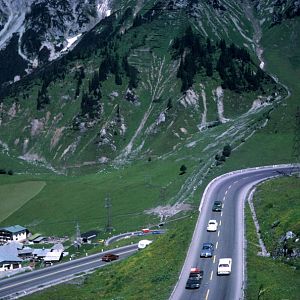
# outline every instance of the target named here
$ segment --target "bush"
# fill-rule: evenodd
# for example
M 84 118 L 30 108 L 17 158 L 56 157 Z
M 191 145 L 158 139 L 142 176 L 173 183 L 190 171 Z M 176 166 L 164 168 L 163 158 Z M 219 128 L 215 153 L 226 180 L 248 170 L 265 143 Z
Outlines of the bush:
M 180 168 L 180 174 L 178 175 L 182 175 L 186 173 L 187 167 L 184 165 L 183 164 Z
M 222 156 L 229 157 L 231 153 L 231 149 L 232 150 L 230 145 L 228 144 L 224 146 L 222 154 L 224 155 Z

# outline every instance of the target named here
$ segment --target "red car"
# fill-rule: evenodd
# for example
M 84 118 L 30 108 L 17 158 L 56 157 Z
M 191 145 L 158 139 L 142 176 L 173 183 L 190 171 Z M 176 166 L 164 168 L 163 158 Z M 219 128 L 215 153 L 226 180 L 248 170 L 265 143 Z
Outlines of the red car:
M 102 258 L 102 261 L 109 262 L 119 259 L 119 255 L 113 254 L 114 253 L 109 253 L 107 254 L 103 256 L 102 256 L 101 260 Z

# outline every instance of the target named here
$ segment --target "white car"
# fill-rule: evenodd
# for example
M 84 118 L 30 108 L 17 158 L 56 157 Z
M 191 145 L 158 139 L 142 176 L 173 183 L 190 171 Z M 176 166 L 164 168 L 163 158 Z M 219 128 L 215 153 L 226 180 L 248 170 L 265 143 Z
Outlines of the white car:
M 144 249 L 145 248 L 153 242 L 150 240 L 141 240 L 140 242 L 139 240 L 138 247 L 139 251 L 140 249 Z
M 207 231 L 212 232 L 213 232 L 217 231 L 218 223 L 216 220 L 209 220 L 207 227 Z
M 229 275 L 231 273 L 232 265 L 232 259 L 230 258 L 222 258 L 220 259 L 219 260 L 217 274 L 220 275 Z

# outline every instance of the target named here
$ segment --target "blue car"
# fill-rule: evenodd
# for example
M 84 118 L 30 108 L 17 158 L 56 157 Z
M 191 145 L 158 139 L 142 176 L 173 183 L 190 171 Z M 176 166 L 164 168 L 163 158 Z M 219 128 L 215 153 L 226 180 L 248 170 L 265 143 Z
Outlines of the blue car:
M 214 245 L 211 243 L 203 243 L 202 249 L 200 255 L 200 257 L 212 257 L 214 252 Z

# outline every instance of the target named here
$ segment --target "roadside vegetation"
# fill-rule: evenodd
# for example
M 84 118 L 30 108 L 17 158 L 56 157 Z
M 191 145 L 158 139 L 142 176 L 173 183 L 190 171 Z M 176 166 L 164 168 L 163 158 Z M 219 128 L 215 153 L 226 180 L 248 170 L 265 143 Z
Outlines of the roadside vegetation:
M 287 231 L 292 230 L 299 238 L 299 219 L 300 209 L 298 204 L 300 196 L 300 178 L 289 177 L 273 180 L 265 183 L 260 186 L 254 196 L 254 203 L 260 227 L 263 240 L 266 244 L 267 250 L 271 252 L 271 257 L 263 257 L 257 255 L 260 250 L 255 228 L 249 206 L 246 206 L 247 242 L 247 285 L 246 300 L 267 299 L 272 299 L 277 300 L 284 299 L 297 300 L 300 292 L 300 279 L 299 258 L 281 255 L 275 255 L 274 250 L 280 248 L 280 241 Z M 280 222 L 276 228 L 271 227 L 278 219 Z
M 177 221 L 173 228 L 165 234 L 160 236 L 150 245 L 145 249 L 140 251 L 128 259 L 113 264 L 98 270 L 94 273 L 81 279 L 76 279 L 68 283 L 53 287 L 42 292 L 37 293 L 23 298 L 32 300 L 61 299 L 96 299 L 110 300 L 113 299 L 127 299 L 164 300 L 168 298 L 175 284 L 174 280 L 178 275 L 186 255 L 185 251 L 181 251 L 188 247 L 195 223 L 197 219 L 197 214 L 192 215 L 194 216 Z

